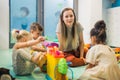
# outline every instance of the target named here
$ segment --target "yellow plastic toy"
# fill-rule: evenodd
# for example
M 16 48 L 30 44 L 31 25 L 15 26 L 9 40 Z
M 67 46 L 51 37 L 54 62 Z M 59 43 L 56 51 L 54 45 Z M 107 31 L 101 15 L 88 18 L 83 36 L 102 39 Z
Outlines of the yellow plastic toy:
M 55 69 L 58 64 L 59 60 L 62 58 L 64 58 L 64 55 L 59 51 L 58 50 L 56 47 L 49 47 L 48 51 L 47 52 L 47 78 L 50 78 L 46 80 L 63 80 L 61 79 L 63 76 L 63 74 L 59 73 L 57 69 Z M 67 76 L 65 74 L 64 78 L 65 76 L 65 80 L 68 80 Z

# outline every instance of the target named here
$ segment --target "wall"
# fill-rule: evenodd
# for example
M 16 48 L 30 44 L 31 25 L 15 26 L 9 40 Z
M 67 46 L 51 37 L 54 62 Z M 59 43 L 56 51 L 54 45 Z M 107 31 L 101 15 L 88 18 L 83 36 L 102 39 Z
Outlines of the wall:
M 120 0 L 113 0 L 114 2 L 112 5 L 112 7 L 119 7 L 120 5 Z
M 83 34 L 85 43 L 90 43 L 90 35 L 89 37 L 90 33 L 89 35 L 91 29 L 94 25 L 95 22 L 102 19 L 102 0 L 86 0 L 88 1 L 84 0 L 79 0 L 78 3 L 78 20 L 82 25 L 84 27 L 84 31 Z
M 83 34 L 85 43 L 89 43 L 90 42 L 89 39 L 89 34 L 90 26 L 89 28 L 90 23 L 91 13 L 91 9 L 92 5 L 91 7 L 91 1 L 90 0 L 84 1 L 86 0 L 79 0 L 78 3 L 78 20 L 81 24 L 83 26 L 84 30 Z
M 92 28 L 95 22 L 100 19 L 106 19 L 106 11 L 104 14 L 104 11 L 107 10 L 103 8 L 105 7 L 101 7 L 106 5 L 109 6 L 109 2 L 107 2 L 106 1 L 108 0 L 87 0 L 88 1 L 84 0 L 78 0 L 78 20 L 82 25 L 84 28 L 84 39 L 85 43 L 89 43 L 90 41 L 89 33 L 91 28 Z M 8 49 L 9 47 L 9 7 L 8 3 L 9 5 L 9 0 L 0 0 L 0 10 L 2 10 L 0 14 L 0 39 L 1 37 L 0 42 L 0 49 Z M 106 3 L 104 4 L 103 5 L 103 1 L 105 1 Z
M 102 5 L 102 12 L 103 16 L 102 14 L 103 19 L 106 21 L 107 24 L 107 9 L 112 7 L 112 2 L 109 0 L 103 0 Z
M 108 12 L 108 19 L 107 17 L 108 21 L 108 28 L 109 26 L 108 31 L 108 43 L 110 46 L 119 47 L 120 47 L 120 35 L 119 37 L 120 31 L 119 32 L 120 25 L 119 27 L 120 23 L 119 20 L 120 22 L 120 7 L 114 7 L 116 8 L 111 8 L 107 10 Z
M 106 20 L 107 24 L 107 41 L 108 45 L 115 47 L 120 47 L 120 37 L 118 36 L 120 33 L 120 31 L 118 31 L 120 23 L 119 24 L 120 18 L 120 0 L 112 0 L 115 1 L 113 4 L 109 2 L 106 0 L 106 4 L 102 5 L 104 6 L 104 9 L 107 9 L 102 12 L 105 12 L 106 11 L 106 16 L 107 16 Z
M 0 10 L 3 10 L 1 11 L 0 12 L 0 49 L 9 49 L 9 0 L 0 0 Z
M 110 7 L 112 7 L 112 3 L 111 0 L 89 0 L 87 1 L 83 0 L 79 0 L 78 5 L 79 5 L 78 10 L 78 19 L 80 23 L 81 23 L 84 28 L 84 33 L 83 31 L 84 37 L 84 39 L 85 43 L 89 43 L 90 41 L 90 33 L 89 33 L 91 29 L 94 25 L 96 21 L 103 19 L 106 23 L 107 31 L 107 44 L 111 46 L 120 47 L 120 38 L 116 35 L 120 34 L 118 30 L 118 28 L 119 26 L 117 25 L 120 25 L 118 21 L 120 21 L 119 12 L 120 14 L 120 7 L 112 8 Z M 116 4 L 118 2 L 117 0 Z
M 110 0 L 104 0 L 102 3 L 102 9 L 103 7 L 102 12 L 103 16 L 102 14 L 103 19 L 106 23 L 107 31 L 106 29 L 107 35 L 107 42 L 108 46 L 109 44 L 108 41 L 109 43 L 109 38 L 111 34 L 109 34 L 109 28 L 108 24 L 109 26 L 108 21 L 108 17 L 109 19 L 108 14 L 108 9 L 112 7 L 112 1 Z

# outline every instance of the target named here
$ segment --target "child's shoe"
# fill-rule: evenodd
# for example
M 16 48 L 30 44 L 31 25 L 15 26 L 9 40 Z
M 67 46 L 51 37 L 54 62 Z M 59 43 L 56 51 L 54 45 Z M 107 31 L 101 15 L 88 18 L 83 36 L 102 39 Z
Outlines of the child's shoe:
M 38 64 L 39 56 L 40 58 L 41 54 L 37 52 L 34 52 L 32 55 L 32 62 L 35 62 L 33 63 Z
M 43 73 L 47 73 L 47 64 L 44 64 L 41 68 L 41 70 Z
M 41 69 L 42 69 L 44 64 L 46 64 L 47 58 L 45 54 L 41 53 L 41 54 L 38 61 L 38 65 L 40 68 Z

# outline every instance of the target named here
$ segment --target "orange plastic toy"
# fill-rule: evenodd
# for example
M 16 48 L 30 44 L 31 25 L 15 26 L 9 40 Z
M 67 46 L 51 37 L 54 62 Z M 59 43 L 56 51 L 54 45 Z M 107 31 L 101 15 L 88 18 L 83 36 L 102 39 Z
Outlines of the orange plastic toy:
M 87 53 L 91 46 L 90 44 L 84 44 L 84 58 L 85 58 Z
M 116 54 L 119 53 L 120 53 L 120 48 L 114 48 L 114 50 Z
M 120 48 L 114 48 L 115 54 L 118 62 L 120 62 Z

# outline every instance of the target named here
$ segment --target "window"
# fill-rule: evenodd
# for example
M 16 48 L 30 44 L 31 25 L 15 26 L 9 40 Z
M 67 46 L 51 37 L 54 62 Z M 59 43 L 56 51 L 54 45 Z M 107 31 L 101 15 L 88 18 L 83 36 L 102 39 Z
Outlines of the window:
M 10 2 L 10 37 L 9 44 L 10 46 L 8 47 L 12 47 L 15 41 L 15 39 L 14 41 L 11 35 L 11 31 L 14 29 L 22 30 L 20 29 L 28 30 L 29 32 L 29 27 L 32 22 L 36 22 L 37 20 L 37 0 L 12 0 L 8 1 Z
M 9 45 L 10 49 L 13 45 L 15 41 L 15 40 L 12 39 L 11 32 L 14 29 L 22 30 L 20 29 L 28 30 L 29 32 L 29 27 L 32 22 L 37 22 L 41 24 L 44 28 L 44 36 L 47 36 L 49 39 L 50 40 L 56 39 L 56 35 L 55 30 L 56 32 L 56 26 L 58 22 L 59 17 L 61 10 L 65 7 L 69 7 L 74 8 L 74 9 L 77 15 L 77 0 L 25 0 L 27 1 L 22 0 L 18 1 L 20 0 L 10 0 L 10 31 L 9 29 L 10 33 L 10 38 L 9 42 L 10 46 Z

